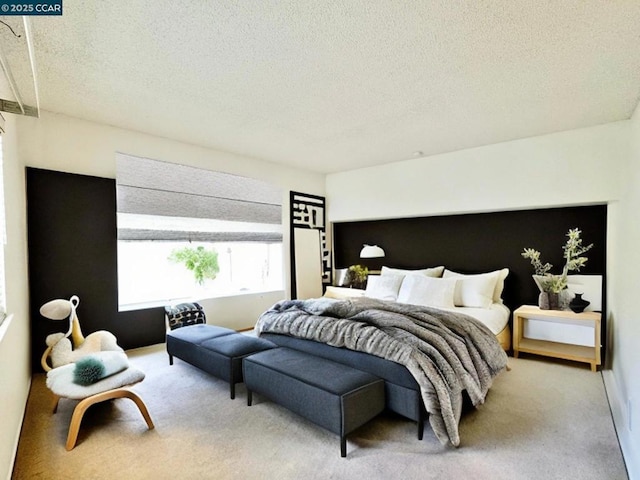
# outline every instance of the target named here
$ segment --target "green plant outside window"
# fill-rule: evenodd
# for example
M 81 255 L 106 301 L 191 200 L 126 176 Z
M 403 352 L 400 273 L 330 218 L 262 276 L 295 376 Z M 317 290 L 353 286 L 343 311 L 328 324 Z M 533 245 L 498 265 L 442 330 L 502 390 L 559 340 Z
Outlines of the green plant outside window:
M 196 282 L 201 286 L 206 279 L 214 280 L 219 272 L 218 255 L 215 249 L 207 250 L 201 245 L 196 248 L 186 247 L 181 249 L 173 250 L 168 260 L 178 263 L 183 263 L 185 267 L 193 272 Z

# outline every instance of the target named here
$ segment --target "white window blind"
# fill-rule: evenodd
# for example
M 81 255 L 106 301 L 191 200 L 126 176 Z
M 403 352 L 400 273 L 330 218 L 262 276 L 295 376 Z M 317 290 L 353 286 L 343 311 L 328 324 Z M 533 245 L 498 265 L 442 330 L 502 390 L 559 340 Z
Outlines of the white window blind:
M 154 240 L 175 241 L 180 240 L 218 242 L 243 241 L 266 242 L 282 242 L 282 192 L 278 187 L 255 179 L 123 154 L 117 154 L 117 184 L 118 240 Z
M 3 152 L 2 137 L 0 134 L 0 240 L 1 244 L 0 261 L 0 322 L 1 324 L 6 315 L 6 289 L 5 260 L 6 230 L 6 220 L 4 186 L 4 173 Z

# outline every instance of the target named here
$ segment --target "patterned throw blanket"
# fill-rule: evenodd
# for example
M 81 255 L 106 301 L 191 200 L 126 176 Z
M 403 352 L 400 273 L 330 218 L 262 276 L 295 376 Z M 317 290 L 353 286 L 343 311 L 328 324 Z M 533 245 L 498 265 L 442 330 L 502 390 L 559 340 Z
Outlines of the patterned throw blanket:
M 325 343 L 378 356 L 404 365 L 417 380 L 433 431 L 442 443 L 458 446 L 460 442 L 458 428 L 462 407 L 462 391 L 466 390 L 474 406 L 483 403 L 493 380 L 507 365 L 507 356 L 491 331 L 480 322 L 468 316 L 433 308 L 382 301 L 365 298 L 341 300 L 321 299 L 281 301 L 260 316 L 255 332 L 281 334 Z

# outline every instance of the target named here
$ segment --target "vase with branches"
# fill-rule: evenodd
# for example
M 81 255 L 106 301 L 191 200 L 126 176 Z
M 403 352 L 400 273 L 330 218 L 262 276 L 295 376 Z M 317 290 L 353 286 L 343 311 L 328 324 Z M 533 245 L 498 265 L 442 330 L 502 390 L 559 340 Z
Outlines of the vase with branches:
M 525 248 L 521 254 L 525 258 L 529 259 L 535 271 L 534 280 L 542 293 L 550 294 L 558 295 L 567 288 L 568 278 L 569 272 L 578 271 L 585 265 L 588 259 L 584 254 L 592 248 L 594 244 L 584 245 L 581 236 L 581 230 L 575 228 L 569 230 L 566 236 L 568 237 L 563 249 L 563 257 L 565 261 L 561 274 L 550 274 L 553 265 L 547 262 L 543 263 L 541 259 L 541 255 L 539 251 L 532 248 Z

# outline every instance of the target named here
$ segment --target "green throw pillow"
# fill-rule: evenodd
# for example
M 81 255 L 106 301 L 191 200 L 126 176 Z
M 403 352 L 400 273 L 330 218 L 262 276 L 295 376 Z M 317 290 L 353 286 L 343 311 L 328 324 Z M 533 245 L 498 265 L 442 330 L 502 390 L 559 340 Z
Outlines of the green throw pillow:
M 74 372 L 74 383 L 85 386 L 92 384 L 96 382 L 105 376 L 105 367 L 103 362 L 95 357 L 91 356 L 84 357 L 76 362 Z

